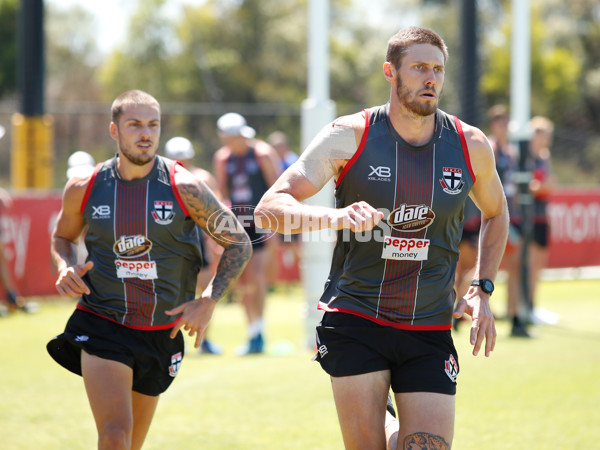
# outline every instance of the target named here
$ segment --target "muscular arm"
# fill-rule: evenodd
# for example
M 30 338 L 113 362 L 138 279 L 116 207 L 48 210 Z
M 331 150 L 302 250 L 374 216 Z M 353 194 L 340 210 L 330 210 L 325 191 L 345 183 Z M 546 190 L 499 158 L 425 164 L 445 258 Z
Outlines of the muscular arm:
M 505 248 L 508 234 L 509 219 L 507 206 L 501 183 L 496 171 L 493 151 L 486 137 L 479 129 L 463 124 L 464 131 L 472 166 L 476 180 L 470 195 L 482 214 L 482 221 L 480 235 L 479 255 L 474 274 L 475 278 L 485 278 L 494 279 L 498 270 Z M 489 356 L 495 346 L 496 332 L 494 319 L 489 302 L 490 296 L 477 287 L 471 286 L 464 298 L 458 300 L 455 317 L 459 317 L 465 312 L 473 318 L 470 336 L 470 341 L 473 346 L 473 356 L 478 354 L 485 339 L 485 356 Z
M 465 126 L 465 134 L 469 147 L 472 166 L 476 177 L 476 181 L 471 192 L 471 197 L 482 213 L 482 222 L 480 234 L 479 256 L 475 274 L 475 278 L 488 278 L 493 280 L 497 273 L 505 248 L 508 234 L 509 218 L 505 195 L 495 167 L 495 162 L 493 152 L 485 136 L 477 128 Z
M 204 182 L 199 180 L 183 169 L 177 168 L 176 183 L 182 199 L 194 221 L 218 244 L 224 248 L 215 275 L 203 293 L 203 297 L 209 297 L 215 300 L 219 300 L 240 275 L 252 253 L 252 247 L 247 235 L 231 211 L 222 204 Z M 234 230 L 232 225 L 237 225 Z M 230 226 L 222 226 L 226 223 Z
M 255 216 L 258 226 L 287 234 L 330 228 L 335 229 L 348 228 L 355 232 L 373 228 L 383 215 L 365 202 L 359 202 L 342 209 L 303 204 L 302 201 L 314 195 L 322 189 L 330 179 L 340 175 L 346 163 L 356 151 L 364 131 L 364 116 L 360 113 L 337 120 L 323 128 L 307 148 L 303 154 L 273 185 L 263 197 L 257 206 Z
M 58 278 L 55 286 L 60 294 L 72 297 L 77 297 L 84 293 L 89 294 L 89 289 L 81 278 L 85 273 L 93 267 L 93 263 L 89 262 L 84 265 L 77 265 L 77 258 L 76 241 L 82 233 L 85 223 L 80 209 L 90 176 L 84 178 L 75 178 L 67 182 L 63 194 L 62 207 L 58 215 L 51 239 L 51 257 L 58 271 Z
M 212 315 L 217 302 L 235 282 L 242 272 L 252 253 L 252 249 L 248 236 L 231 211 L 220 202 L 206 184 L 198 179 L 185 169 L 178 166 L 176 170 L 175 179 L 178 191 L 192 218 L 215 242 L 224 248 L 214 276 L 199 298 L 165 312 L 172 316 L 181 314 L 170 335 L 173 339 L 180 330 L 187 331 L 190 336 L 196 335 L 194 347 L 198 348 Z

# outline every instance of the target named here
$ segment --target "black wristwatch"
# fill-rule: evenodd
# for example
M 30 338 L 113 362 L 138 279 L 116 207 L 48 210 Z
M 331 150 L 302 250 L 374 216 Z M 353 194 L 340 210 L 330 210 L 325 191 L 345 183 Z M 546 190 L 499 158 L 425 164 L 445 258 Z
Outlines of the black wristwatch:
M 476 279 L 472 281 L 471 286 L 479 286 L 482 290 L 484 292 L 491 295 L 493 292 L 495 288 L 494 283 L 489 279 Z

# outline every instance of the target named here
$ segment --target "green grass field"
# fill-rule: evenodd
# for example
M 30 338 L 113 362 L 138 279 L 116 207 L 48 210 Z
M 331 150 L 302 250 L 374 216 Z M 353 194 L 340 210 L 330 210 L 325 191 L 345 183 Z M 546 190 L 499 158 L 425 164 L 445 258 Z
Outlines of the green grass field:
M 180 373 L 169 390 L 162 396 L 145 449 L 343 449 L 328 378 L 316 363 L 311 362 L 312 353 L 304 349 L 304 302 L 300 289 L 279 289 L 269 297 L 267 316 L 269 350 L 265 356 L 235 357 L 235 348 L 245 340 L 245 323 L 240 305 L 224 303 L 217 308 L 210 331 L 211 338 L 225 348 L 223 356 L 200 356 L 190 345 Z M 561 315 L 560 325 L 534 327 L 537 338 L 528 340 L 509 338 L 509 324 L 499 320 L 497 347 L 490 358 L 472 357 L 466 325 L 455 334 L 461 368 L 457 398 L 455 449 L 600 449 L 600 330 L 597 324 L 600 311 L 600 280 L 542 282 L 540 289 L 540 305 Z M 44 350 L 47 340 L 61 331 L 74 306 L 72 300 L 43 300 L 38 314 L 15 313 L 0 320 L 0 449 L 90 449 L 96 446 L 95 429 L 81 379 L 55 364 Z M 501 317 L 505 309 L 505 287 L 501 283 L 493 297 L 494 312 Z

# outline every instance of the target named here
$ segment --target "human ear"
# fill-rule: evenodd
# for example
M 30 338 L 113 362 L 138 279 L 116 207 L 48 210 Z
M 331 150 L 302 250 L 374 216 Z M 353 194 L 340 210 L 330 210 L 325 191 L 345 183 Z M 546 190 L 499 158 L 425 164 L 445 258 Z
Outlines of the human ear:
M 111 136 L 114 140 L 118 140 L 117 138 L 118 132 L 117 125 L 113 122 L 111 122 L 109 127 L 109 131 Z
M 387 61 L 383 63 L 383 70 L 385 78 L 389 81 L 391 81 L 394 77 L 394 69 L 392 64 L 388 61 Z

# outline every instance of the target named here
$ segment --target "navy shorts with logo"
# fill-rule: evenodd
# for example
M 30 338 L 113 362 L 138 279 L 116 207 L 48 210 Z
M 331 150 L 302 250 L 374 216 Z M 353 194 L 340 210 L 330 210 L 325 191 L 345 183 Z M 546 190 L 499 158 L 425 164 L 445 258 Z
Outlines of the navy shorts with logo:
M 81 350 L 101 358 L 120 362 L 133 369 L 133 383 L 132 390 L 150 396 L 157 396 L 167 389 L 177 374 L 184 355 L 184 340 L 180 331 L 174 340 L 170 338 L 170 329 L 153 331 L 132 329 L 89 312 L 76 309 L 68 321 L 64 333 L 52 339 L 47 345 L 47 350 L 54 360 L 71 372 L 81 375 Z
M 392 327 L 380 325 L 372 321 L 351 314 L 326 312 L 316 330 L 318 352 L 315 358 L 329 375 L 336 377 L 350 376 L 384 370 L 391 370 L 391 386 L 394 393 L 415 392 L 430 392 L 454 395 L 456 391 L 456 378 L 459 372 L 458 357 L 452 338 L 450 330 L 426 331 L 400 330 Z

